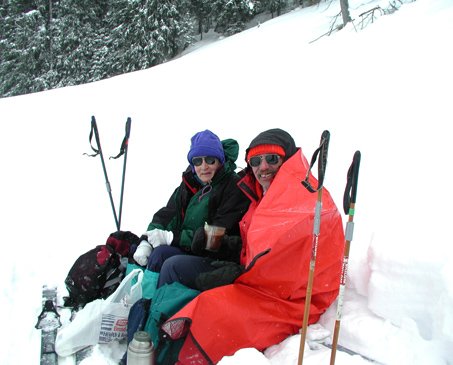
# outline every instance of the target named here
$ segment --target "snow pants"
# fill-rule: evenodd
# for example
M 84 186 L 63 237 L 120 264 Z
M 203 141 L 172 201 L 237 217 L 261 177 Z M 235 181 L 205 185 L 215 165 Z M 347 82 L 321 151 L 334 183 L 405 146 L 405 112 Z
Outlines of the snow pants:
M 210 263 L 214 260 L 206 257 L 202 257 L 185 254 L 186 255 L 177 255 L 166 259 L 162 266 L 157 287 L 159 288 L 166 284 L 170 284 L 176 282 L 178 282 L 189 288 L 196 289 L 195 280 L 200 273 L 211 271 L 215 269 Z

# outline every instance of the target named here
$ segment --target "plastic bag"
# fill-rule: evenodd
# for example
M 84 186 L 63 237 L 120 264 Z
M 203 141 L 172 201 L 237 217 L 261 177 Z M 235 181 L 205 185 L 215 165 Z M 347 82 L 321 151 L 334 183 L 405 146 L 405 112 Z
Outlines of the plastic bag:
M 116 340 L 121 340 L 127 337 L 127 322 L 130 309 L 135 302 L 142 298 L 142 293 L 141 284 L 143 276 L 143 272 L 139 269 L 135 269 L 126 276 L 112 295 L 105 299 L 98 299 L 89 303 L 81 310 L 76 315 L 75 319 L 59 330 L 56 339 L 55 346 L 57 354 L 61 356 L 68 356 L 86 347 L 100 343 L 106 343 Z M 133 284 L 134 279 L 138 276 L 137 281 Z

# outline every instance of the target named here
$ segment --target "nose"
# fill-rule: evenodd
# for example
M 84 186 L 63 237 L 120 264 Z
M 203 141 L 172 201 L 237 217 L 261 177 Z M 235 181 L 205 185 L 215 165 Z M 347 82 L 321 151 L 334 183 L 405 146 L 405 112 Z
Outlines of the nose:
M 264 169 L 265 169 L 269 167 L 269 165 L 266 160 L 265 158 L 261 158 L 259 168 L 263 170 Z

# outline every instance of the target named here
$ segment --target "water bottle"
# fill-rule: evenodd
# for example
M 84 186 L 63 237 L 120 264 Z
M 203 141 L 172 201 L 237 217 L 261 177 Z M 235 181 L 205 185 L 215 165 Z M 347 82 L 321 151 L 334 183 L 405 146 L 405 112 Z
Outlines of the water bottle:
M 127 365 L 155 365 L 154 356 L 154 350 L 153 345 L 147 332 L 143 331 L 137 331 L 134 335 L 133 339 L 130 343 L 128 347 L 127 354 Z

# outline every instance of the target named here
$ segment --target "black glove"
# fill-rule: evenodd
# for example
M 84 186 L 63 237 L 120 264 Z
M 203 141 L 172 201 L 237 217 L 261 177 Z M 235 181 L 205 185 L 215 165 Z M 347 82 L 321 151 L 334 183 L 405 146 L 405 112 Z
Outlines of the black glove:
M 213 270 L 199 274 L 195 281 L 195 285 L 198 290 L 202 291 L 211 289 L 216 287 L 230 284 L 234 282 L 244 271 L 244 267 L 240 265 L 233 262 L 227 261 L 214 261 L 210 264 L 213 266 Z
M 205 228 L 201 227 L 194 232 L 193 241 L 192 239 L 191 249 L 194 254 L 198 255 L 202 254 L 206 246 L 206 242 L 204 229 Z
M 242 240 L 240 236 L 234 236 L 224 235 L 222 238 L 221 242 L 222 246 L 228 247 L 229 251 L 236 252 L 240 252 L 242 248 Z

